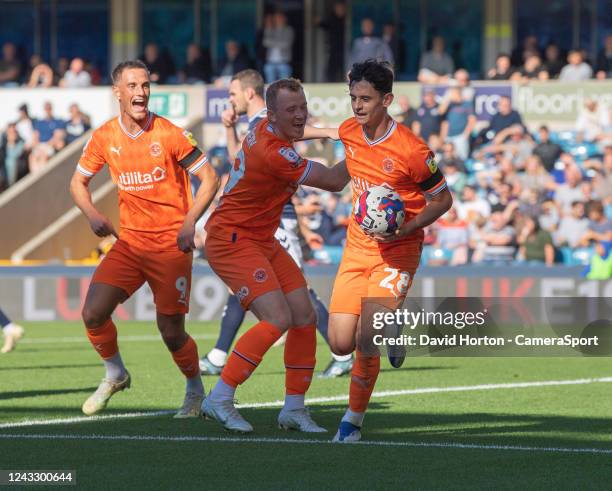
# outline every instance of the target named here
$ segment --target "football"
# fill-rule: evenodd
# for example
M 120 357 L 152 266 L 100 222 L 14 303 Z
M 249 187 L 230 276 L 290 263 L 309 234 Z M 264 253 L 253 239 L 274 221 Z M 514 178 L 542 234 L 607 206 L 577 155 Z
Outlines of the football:
M 386 186 L 375 186 L 368 189 L 362 193 L 357 201 L 354 216 L 355 220 L 365 232 L 381 234 L 385 235 L 394 233 L 403 224 L 405 216 L 404 205 L 398 193 Z

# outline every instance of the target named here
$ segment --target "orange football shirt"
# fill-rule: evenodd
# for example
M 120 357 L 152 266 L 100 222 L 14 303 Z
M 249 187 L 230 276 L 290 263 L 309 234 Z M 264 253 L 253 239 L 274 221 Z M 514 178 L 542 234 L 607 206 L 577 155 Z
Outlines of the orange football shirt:
M 347 168 L 351 178 L 353 194 L 353 214 L 359 196 L 368 188 L 379 185 L 386 185 L 396 191 L 402 199 L 405 207 L 406 221 L 420 213 L 426 204 L 426 194 L 434 195 L 446 188 L 446 182 L 435 161 L 433 153 L 425 143 L 404 126 L 393 121 L 385 134 L 374 142 L 367 138 L 362 127 L 353 117 L 342 123 L 339 129 L 340 138 L 345 148 Z M 404 238 L 388 243 L 380 243 L 369 238 L 353 218 L 349 222 L 347 234 L 347 247 L 358 250 L 366 254 L 379 254 L 385 251 L 395 251 L 404 244 L 418 242 L 422 242 L 424 234 L 421 229 Z
M 290 143 L 277 137 L 266 117 L 247 135 L 231 169 L 229 178 L 218 206 L 210 217 L 206 225 L 206 230 L 210 236 L 225 240 L 235 241 L 240 238 L 248 238 L 264 242 L 273 242 L 275 232 L 279 225 L 283 207 L 309 173 L 312 165 L 310 161 L 299 156 Z
M 192 196 L 188 172 L 193 173 L 206 164 L 207 158 L 198 148 L 191 134 L 154 113 L 149 113 L 146 126 L 135 134 L 129 133 L 121 122 L 120 117 L 116 117 L 95 130 L 85 148 L 77 166 L 78 172 L 90 177 L 100 171 L 104 165 L 108 164 L 111 176 L 118 188 L 120 225 L 120 237 L 131 245 L 140 249 L 160 251 L 177 250 L 177 234 L 192 203 Z

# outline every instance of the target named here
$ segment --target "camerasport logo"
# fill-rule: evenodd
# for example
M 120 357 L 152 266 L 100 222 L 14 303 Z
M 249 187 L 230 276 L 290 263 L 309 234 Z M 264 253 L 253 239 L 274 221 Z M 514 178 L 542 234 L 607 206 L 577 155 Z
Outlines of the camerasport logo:
M 155 157 L 159 157 L 162 153 L 162 147 L 160 143 L 156 142 L 152 142 L 150 145 L 150 152 L 151 156 Z
M 267 274 L 264 268 L 259 268 L 254 271 L 253 276 L 256 282 L 261 283 L 267 280 Z
M 166 171 L 157 165 L 151 172 L 142 172 L 138 171 L 126 172 L 120 173 L 117 180 L 117 184 L 120 189 L 124 191 L 141 191 L 153 189 L 156 182 L 159 182 L 164 180 L 166 176 Z

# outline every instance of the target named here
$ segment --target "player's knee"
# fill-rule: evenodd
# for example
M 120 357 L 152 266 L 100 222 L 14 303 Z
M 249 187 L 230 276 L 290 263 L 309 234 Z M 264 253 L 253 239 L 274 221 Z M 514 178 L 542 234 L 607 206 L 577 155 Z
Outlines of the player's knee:
M 187 340 L 187 335 L 184 331 L 182 332 L 176 332 L 167 330 L 169 331 L 161 331 L 162 338 L 169 351 L 173 352 L 178 350 L 183 347 L 183 346 Z
M 273 313 L 269 314 L 265 320 L 269 322 L 275 326 L 280 330 L 284 332 L 285 331 L 292 327 L 292 317 L 291 312 L 288 307 L 287 308 L 283 308 Z
M 97 328 L 101 326 L 108 320 L 109 316 L 105 313 L 102 312 L 94 306 L 86 304 L 83 308 L 81 314 L 84 323 L 87 328 L 93 329 Z
M 292 327 L 299 327 L 313 325 L 317 322 L 316 314 L 313 308 L 309 305 L 296 312 L 292 313 Z
M 351 354 L 355 348 L 353 339 L 341 336 L 338 335 L 330 331 L 328 331 L 330 349 L 334 354 L 342 356 Z

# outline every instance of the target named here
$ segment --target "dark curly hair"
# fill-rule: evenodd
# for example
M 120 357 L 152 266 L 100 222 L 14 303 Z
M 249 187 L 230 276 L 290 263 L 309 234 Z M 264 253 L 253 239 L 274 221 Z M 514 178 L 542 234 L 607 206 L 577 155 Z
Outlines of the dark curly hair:
M 354 83 L 364 80 L 368 82 L 382 95 L 384 95 L 392 92 L 394 76 L 393 68 L 389 62 L 372 59 L 368 59 L 363 62 L 353 64 L 348 76 L 348 80 L 349 88 Z

